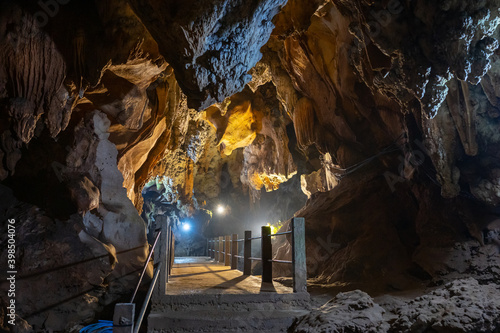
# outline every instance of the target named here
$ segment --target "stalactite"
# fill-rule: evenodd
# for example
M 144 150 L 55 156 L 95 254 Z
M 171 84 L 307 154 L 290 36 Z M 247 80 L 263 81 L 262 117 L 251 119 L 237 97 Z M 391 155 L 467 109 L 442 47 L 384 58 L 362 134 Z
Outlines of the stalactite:
M 86 42 L 85 31 L 82 27 L 76 30 L 75 35 L 73 39 L 73 64 L 75 75 L 78 79 L 77 87 L 79 91 L 79 97 L 83 99 L 83 94 L 85 89 L 83 81 L 85 76 L 85 48 Z
M 293 120 L 295 131 L 298 141 L 299 145 L 305 148 L 310 145 L 316 142 L 317 128 L 315 122 L 315 117 L 316 118 L 313 105 L 309 99 L 303 96 L 297 103 L 293 111 Z
M 450 89 L 447 98 L 447 104 L 453 119 L 461 141 L 467 155 L 474 156 L 478 153 L 478 149 L 475 119 L 476 116 L 475 111 L 470 102 L 470 95 L 468 86 L 468 82 L 460 81 L 460 86 L 456 80 L 450 80 L 449 85 Z

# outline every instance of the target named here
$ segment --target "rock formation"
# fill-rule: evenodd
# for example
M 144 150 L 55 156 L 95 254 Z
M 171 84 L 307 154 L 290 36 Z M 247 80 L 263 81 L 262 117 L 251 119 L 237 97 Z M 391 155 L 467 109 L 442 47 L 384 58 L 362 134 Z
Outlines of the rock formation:
M 387 296 L 374 299 L 367 294 L 359 290 L 339 294 L 329 302 L 297 321 L 290 331 L 299 333 L 314 332 L 422 332 L 429 331 L 444 332 L 448 331 L 465 332 L 493 332 L 497 329 L 500 307 L 497 300 L 498 296 L 498 288 L 492 284 L 481 287 L 475 279 L 464 279 L 455 281 L 433 291 L 412 299 L 409 295 L 395 296 Z
M 4 231 L 8 219 L 17 219 L 18 268 L 20 281 L 26 287 L 19 297 L 19 323 L 36 330 L 72 330 L 92 321 L 101 309 L 131 292 L 144 261 L 157 224 L 169 223 L 176 231 L 179 254 L 203 254 L 206 237 L 255 230 L 268 222 L 285 230 L 292 215 L 305 217 L 308 270 L 310 282 L 383 292 L 432 285 L 441 288 L 428 298 L 442 297 L 453 303 L 456 286 L 445 284 L 459 278 L 479 292 L 491 292 L 489 285 L 500 278 L 499 238 L 500 172 L 500 104 L 499 0 L 445 1 L 264 0 L 250 1 L 207 0 L 199 1 L 114 0 L 90 2 L 81 0 L 5 1 L 0 1 L 0 219 Z M 418 330 L 416 310 L 402 309 L 396 322 L 387 323 L 382 310 L 365 294 L 338 295 L 339 308 L 325 306 L 326 322 L 361 302 L 368 318 L 352 325 L 367 331 L 376 321 L 398 330 Z M 467 330 L 494 330 L 494 316 L 456 324 Z M 275 242 L 276 258 L 288 259 L 291 240 L 284 238 Z M 302 333 L 324 327 L 306 319 L 295 328 Z M 188 220 L 194 225 L 192 235 L 182 234 L 179 227 Z M 451 327 L 435 318 L 421 327 Z M 6 257 L 6 237 L 0 238 L 2 263 Z M 289 268 L 277 266 L 276 276 L 287 274 Z M 224 214 L 217 215 L 216 206 L 224 205 Z M 333 327 L 348 327 L 334 319 Z M 471 299 L 470 303 L 481 307 L 482 301 Z M 416 301 L 411 306 L 420 309 L 423 303 Z M 492 311 L 487 304 L 477 311 Z M 44 289 L 51 295 L 42 302 Z

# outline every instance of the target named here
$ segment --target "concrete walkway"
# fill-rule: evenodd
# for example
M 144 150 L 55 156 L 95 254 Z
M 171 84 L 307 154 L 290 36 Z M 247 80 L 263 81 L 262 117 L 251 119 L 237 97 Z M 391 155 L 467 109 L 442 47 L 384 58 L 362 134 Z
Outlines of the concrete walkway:
M 216 294 L 256 294 L 267 293 L 288 294 L 293 292 L 291 288 L 282 285 L 278 283 L 262 283 L 261 276 L 244 276 L 240 270 L 231 270 L 229 266 L 224 266 L 215 262 L 209 257 L 176 257 L 170 278 L 166 288 L 166 295 L 173 295 Z
M 225 266 L 215 263 L 210 257 L 188 257 L 184 258 L 176 258 L 169 281 L 166 285 L 166 294 L 153 296 L 150 314 L 148 318 L 148 333 L 199 333 L 204 332 L 223 333 L 238 332 L 285 333 L 295 318 L 308 314 L 309 302 L 309 293 L 293 293 L 291 288 L 283 286 L 278 283 L 270 283 L 262 284 L 260 276 L 244 276 L 239 270 L 231 270 L 229 266 Z

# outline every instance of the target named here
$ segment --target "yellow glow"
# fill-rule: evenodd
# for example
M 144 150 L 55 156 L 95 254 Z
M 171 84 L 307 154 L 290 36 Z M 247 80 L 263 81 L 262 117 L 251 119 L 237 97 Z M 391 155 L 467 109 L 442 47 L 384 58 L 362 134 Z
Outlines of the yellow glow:
M 253 142 L 262 126 L 261 123 L 262 114 L 252 109 L 250 101 L 246 101 L 239 105 L 235 106 L 231 111 L 228 120 L 224 133 L 219 143 L 221 146 L 221 151 L 225 156 L 230 156 L 233 150 L 248 146 Z
M 275 234 L 277 231 L 278 230 L 277 227 L 273 226 L 269 223 L 266 223 L 268 224 L 266 225 L 271 227 L 271 234 Z

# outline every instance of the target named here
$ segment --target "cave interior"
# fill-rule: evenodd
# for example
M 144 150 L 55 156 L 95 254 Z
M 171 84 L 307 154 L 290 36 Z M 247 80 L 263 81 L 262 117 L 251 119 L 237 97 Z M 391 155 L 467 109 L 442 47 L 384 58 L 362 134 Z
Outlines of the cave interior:
M 6 264 L 14 259 L 15 291 L 0 294 L 0 328 L 6 332 L 77 332 L 85 326 L 112 315 L 114 304 L 131 297 L 159 225 L 169 225 L 175 235 L 175 256 L 207 256 L 207 240 L 221 235 L 242 234 L 249 229 L 256 235 L 267 224 L 274 232 L 289 230 L 292 217 L 304 217 L 309 301 L 306 315 L 296 319 L 287 332 L 500 332 L 500 0 L 251 0 L 104 0 L 0 0 L 0 253 L 2 290 L 11 288 Z M 273 259 L 288 260 L 291 250 L 290 238 L 273 239 Z M 289 283 L 290 267 L 277 264 L 272 277 L 284 284 Z M 150 264 L 144 281 L 146 288 L 154 273 Z M 258 276 L 263 268 L 257 263 L 253 269 Z M 15 300 L 15 316 L 8 307 Z

